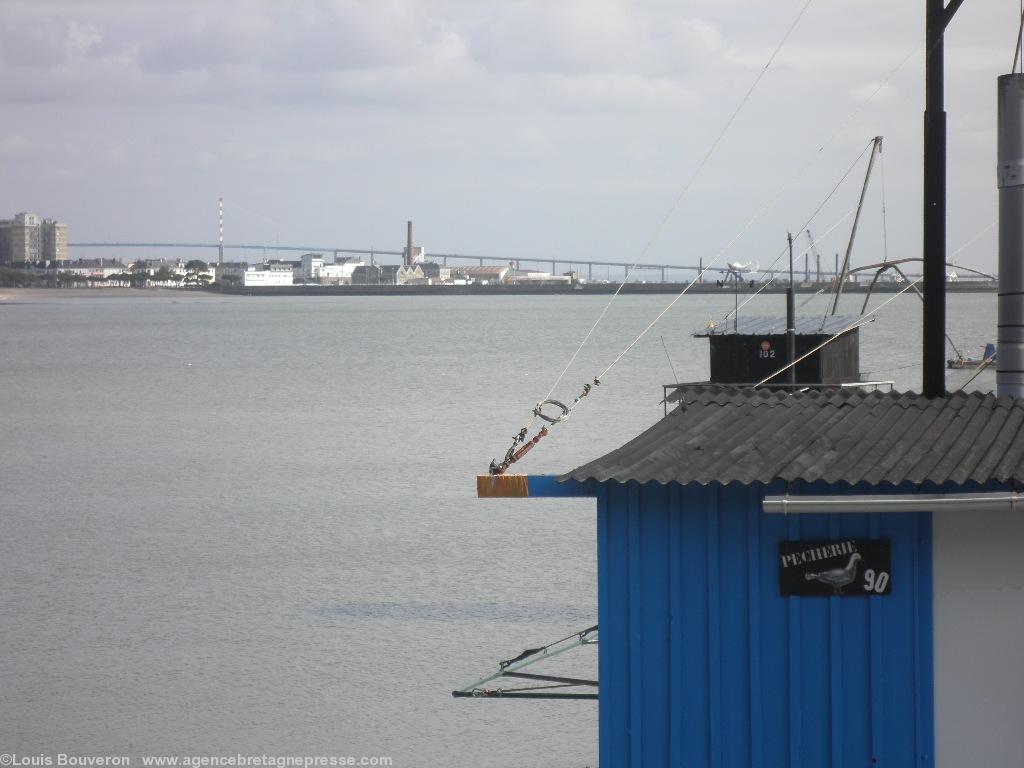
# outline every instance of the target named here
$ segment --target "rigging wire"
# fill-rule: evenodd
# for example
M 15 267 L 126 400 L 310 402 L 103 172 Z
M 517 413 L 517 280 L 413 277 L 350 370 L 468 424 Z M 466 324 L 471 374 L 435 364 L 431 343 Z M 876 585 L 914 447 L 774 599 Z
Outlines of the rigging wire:
M 766 210 L 770 208 L 792 183 L 798 180 L 821 155 L 824 151 L 860 114 L 882 89 L 922 46 L 919 42 L 893 67 L 840 125 L 828 136 L 811 157 L 750 219 L 740 230 L 699 273 L 696 279 L 687 285 L 672 300 L 608 366 L 590 382 L 584 383 L 580 394 L 567 406 L 550 398 L 606 314 L 611 304 L 621 291 L 632 270 L 628 271 L 624 279 L 553 384 L 546 397 L 534 407 L 532 416 L 513 438 L 501 464 L 492 460 L 489 470 L 492 474 L 503 474 L 511 464 L 517 461 L 550 432 L 544 425 L 532 440 L 527 440 L 528 430 L 538 417 L 552 425 L 566 421 L 576 407 L 607 374 L 672 308 L 691 286 L 701 280 L 706 272 L 747 232 Z M 808 0 L 773 53 L 769 60 L 713 145 L 717 146 L 726 129 L 761 79 L 802 16 L 812 0 Z M 643 255 L 663 228 L 691 185 L 695 176 L 692 177 L 641 253 Z M 550 403 L 561 409 L 561 414 L 555 417 L 541 415 L 541 408 Z M 709 152 L 698 168 L 703 167 Z
M 799 179 L 819 157 L 824 150 L 863 110 L 866 106 L 921 47 L 920 43 L 914 46 L 857 107 L 839 127 L 831 133 L 797 174 L 788 181 L 783 186 L 751 219 L 744 227 L 701 272 L 698 279 L 726 252 L 753 224 L 763 211 L 770 207 L 792 183 Z M 601 380 L 610 370 L 674 305 L 688 290 L 693 283 L 687 285 L 651 323 L 627 347 L 595 380 Z
M 970 383 L 996 359 L 996 353 L 984 359 L 970 377 L 960 385 L 959 389 L 963 390 Z
M 846 180 L 871 146 L 874 140 L 870 140 L 865 146 L 811 215 L 797 231 L 805 231 L 820 212 Z M 736 308 L 725 315 L 723 322 L 727 321 L 732 314 L 736 313 L 772 283 L 777 278 L 777 273 L 773 273 L 760 289 L 750 296 Z M 788 246 L 784 246 L 777 256 L 761 274 L 769 274 L 774 267 L 788 252 Z M 856 209 L 852 209 L 840 222 L 848 216 Z M 831 232 L 839 222 L 825 233 Z M 809 252 L 805 249 L 801 256 Z
M 1016 44 L 1014 50 L 1014 57 L 1010 71 L 1011 75 L 1018 67 L 1018 63 L 1021 62 L 1021 71 L 1024 72 L 1024 61 L 1022 61 L 1022 37 L 1024 37 L 1024 1 L 1021 4 L 1021 15 Z
M 676 374 L 673 363 L 665 342 L 663 334 L 660 338 L 673 375 L 674 380 L 678 385 L 678 377 Z
M 821 344 L 794 360 L 785 365 L 777 371 L 755 384 L 754 388 L 759 387 L 818 351 L 843 335 L 873 321 L 872 316 L 876 314 L 887 305 L 920 282 L 924 278 L 919 278 L 909 284 L 870 312 L 863 314 L 848 326 L 842 329 Z
M 232 208 L 250 216 L 273 224 L 278 227 L 282 227 L 287 230 L 294 231 L 294 225 L 289 225 L 277 219 L 250 209 L 238 203 L 231 199 L 225 199 L 224 204 L 226 208 Z
M 998 223 L 998 219 L 995 219 L 968 240 L 953 252 L 950 256 L 951 258 L 962 251 L 981 237 L 994 227 Z
M 641 262 L 674 214 L 741 111 L 744 107 L 813 1 L 807 0 L 794 19 L 760 71 L 727 120 L 671 205 L 639 253 L 636 259 L 627 271 L 622 282 L 613 294 L 551 387 L 544 399 L 549 399 L 580 353 L 604 318 L 613 302 L 618 296 L 634 271 L 637 263 Z
M 816 292 L 802 302 L 798 307 L 802 308 L 811 302 L 815 298 L 823 292 L 825 288 L 819 288 Z
M 737 313 L 748 303 L 755 298 L 774 282 L 778 277 L 778 271 L 770 274 L 769 279 L 763 282 L 761 286 L 734 309 L 729 311 L 724 317 L 722 322 L 727 322 L 731 316 Z M 819 236 L 818 241 L 819 243 L 855 212 L 856 208 L 852 208 Z M 768 274 L 774 266 L 788 251 L 787 245 L 762 274 Z M 807 254 L 812 250 L 810 245 L 795 257 L 797 259 Z M 799 231 L 805 229 L 813 220 L 813 216 L 805 224 Z M 815 295 L 823 290 L 822 288 Z
M 503 463 L 505 467 L 523 453 L 516 451 L 516 446 L 522 444 L 526 450 L 547 434 L 546 428 L 528 444 L 526 438 L 529 430 L 540 416 L 541 404 L 549 402 L 554 392 L 605 317 L 611 306 L 635 271 L 637 263 L 641 262 L 689 192 L 696 180 L 761 81 L 813 1 L 806 0 L 762 68 L 736 106 L 671 205 L 625 274 L 623 280 L 609 299 L 591 327 L 577 347 L 541 402 L 533 410 L 532 416 L 525 421 L 513 438 Z M 587 382 L 581 394 L 558 420 L 564 420 L 572 409 L 592 388 Z M 501 466 L 492 461 L 491 472 Z M 599 377 L 594 378 L 594 386 L 600 384 Z M 702 270 L 698 278 L 702 278 L 706 270 Z

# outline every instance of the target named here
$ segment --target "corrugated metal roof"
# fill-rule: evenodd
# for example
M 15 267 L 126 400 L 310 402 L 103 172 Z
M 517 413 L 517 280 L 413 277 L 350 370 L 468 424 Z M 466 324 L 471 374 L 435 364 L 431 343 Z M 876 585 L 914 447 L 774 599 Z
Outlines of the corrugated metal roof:
M 786 332 L 786 317 L 762 316 L 745 316 L 741 315 L 735 323 L 731 319 L 719 321 L 693 332 L 694 337 L 703 337 L 713 335 L 739 334 L 744 335 L 761 335 L 782 334 Z M 822 334 L 833 335 L 857 323 L 860 318 L 856 316 L 829 316 L 824 318 L 817 316 L 796 317 L 796 334 Z
M 868 392 L 859 390 L 813 391 L 790 394 L 759 389 L 740 389 L 710 385 L 683 389 L 679 408 L 622 447 L 565 475 L 562 479 L 700 484 L 793 481 L 885 484 L 918 483 L 953 484 L 1024 481 L 1024 401 L 990 394 L 955 392 L 941 398 L 927 399 L 916 393 Z

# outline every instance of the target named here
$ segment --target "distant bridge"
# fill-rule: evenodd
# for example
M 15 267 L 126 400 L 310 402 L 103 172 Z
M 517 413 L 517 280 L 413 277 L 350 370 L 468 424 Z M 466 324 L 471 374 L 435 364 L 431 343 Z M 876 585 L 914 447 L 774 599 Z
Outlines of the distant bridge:
M 622 269 L 624 277 L 631 269 L 656 272 L 660 273 L 661 282 L 665 282 L 669 271 L 681 271 L 699 273 L 704 269 L 703 261 L 695 265 L 662 264 L 621 262 L 600 260 L 531 257 L 506 257 L 471 254 L 441 253 L 429 253 L 428 257 L 448 265 L 448 260 L 476 262 L 482 266 L 486 263 L 551 265 L 551 274 L 557 274 L 557 265 L 569 266 L 582 274 L 582 268 L 586 268 L 587 280 L 593 280 L 593 267 Z M 371 265 L 379 256 L 402 258 L 404 251 L 347 248 L 331 246 L 268 245 L 246 244 L 224 244 L 224 251 L 258 251 L 263 253 L 265 258 L 268 252 L 327 253 L 369 255 Z M 69 248 L 206 249 L 218 250 L 219 245 L 214 243 L 93 242 L 69 243 Z M 756 274 L 788 274 L 788 268 L 775 270 L 763 269 L 756 270 Z M 837 272 L 821 270 L 820 275 L 824 278 L 833 278 Z M 713 267 L 709 271 L 724 273 L 730 271 L 725 267 Z M 794 269 L 795 276 L 803 276 L 804 269 Z M 819 274 L 816 269 L 811 269 L 810 274 L 815 278 Z

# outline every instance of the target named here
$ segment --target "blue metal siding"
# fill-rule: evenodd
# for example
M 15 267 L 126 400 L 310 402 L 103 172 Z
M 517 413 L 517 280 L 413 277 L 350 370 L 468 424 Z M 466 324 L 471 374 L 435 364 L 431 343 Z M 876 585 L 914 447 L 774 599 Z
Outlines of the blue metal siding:
M 717 768 L 856 766 L 933 766 L 930 516 L 913 514 L 772 516 L 759 511 L 765 486 L 689 486 L 608 482 L 598 490 L 600 737 L 601 766 L 713 766 Z M 778 588 L 777 543 L 780 539 L 848 537 L 888 537 L 892 543 L 892 595 L 873 598 L 782 598 Z M 806 489 L 815 493 L 837 491 L 819 484 Z

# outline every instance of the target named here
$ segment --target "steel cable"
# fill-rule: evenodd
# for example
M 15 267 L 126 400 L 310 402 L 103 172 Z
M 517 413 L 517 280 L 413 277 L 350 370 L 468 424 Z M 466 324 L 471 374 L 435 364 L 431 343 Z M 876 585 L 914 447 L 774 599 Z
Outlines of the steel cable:
M 740 230 L 699 273 L 696 279 L 687 285 L 669 303 L 607 367 L 592 380 L 597 386 L 607 374 L 671 309 L 693 284 L 701 280 L 706 272 L 725 254 L 782 195 L 790 185 L 799 179 L 821 155 L 825 149 L 841 134 L 920 48 L 918 43 L 883 78 L 867 97 L 861 101 L 851 114 L 818 147 L 812 157 L 752 216 Z M 620 284 L 555 381 L 544 400 L 548 400 L 563 379 L 623 288 L 634 268 L 656 239 L 688 191 L 696 177 L 753 91 L 813 0 L 808 0 L 804 5 L 748 91 L 679 195 Z M 502 466 L 491 462 L 491 473 L 503 473 L 509 464 L 518 459 L 512 458 L 516 445 L 526 442 L 526 431 L 536 418 L 536 413 L 513 439 Z M 567 417 L 591 390 L 591 385 L 586 383 L 581 395 L 577 396 L 568 409 Z M 543 435 L 534 438 L 534 443 L 548 432 L 542 429 Z M 903 293 L 909 286 L 895 295 Z

